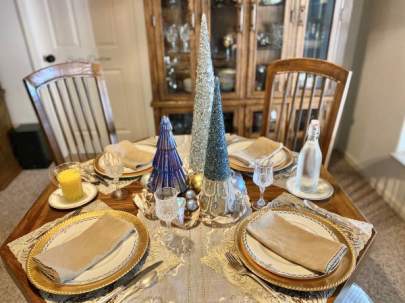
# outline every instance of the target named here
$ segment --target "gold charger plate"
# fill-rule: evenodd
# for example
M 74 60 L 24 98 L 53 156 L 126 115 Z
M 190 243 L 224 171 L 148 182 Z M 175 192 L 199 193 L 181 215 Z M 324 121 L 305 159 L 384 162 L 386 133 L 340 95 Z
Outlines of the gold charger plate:
M 127 212 L 112 210 L 100 210 L 81 214 L 66 220 L 49 230 L 35 245 L 30 252 L 27 261 L 27 276 L 31 283 L 37 288 L 49 293 L 61 295 L 72 295 L 85 293 L 102 288 L 116 281 L 122 277 L 135 267 L 146 253 L 149 243 L 149 237 L 147 229 L 141 221 L 135 216 Z M 109 275 L 93 282 L 76 284 L 60 284 L 51 280 L 40 271 L 32 258 L 40 253 L 46 246 L 48 242 L 52 240 L 56 235 L 68 229 L 68 227 L 82 221 L 100 217 L 106 213 L 127 221 L 134 225 L 138 235 L 135 251 L 131 255 L 123 266 Z
M 282 170 L 288 167 L 293 163 L 294 159 L 292 152 L 287 148 L 283 146 L 283 151 L 285 152 L 287 156 L 286 160 L 282 162 L 273 168 L 274 172 L 277 172 Z M 229 157 L 229 159 L 230 167 L 236 170 L 241 172 L 252 173 L 254 172 L 254 168 L 246 166 L 241 162 L 236 159 Z
M 336 287 L 347 280 L 355 269 L 356 262 L 356 258 L 353 247 L 349 241 L 335 225 L 328 221 L 320 217 L 306 211 L 299 211 L 286 208 L 278 208 L 274 210 L 285 210 L 298 213 L 302 212 L 307 216 L 316 220 L 328 227 L 336 236 L 340 242 L 345 244 L 348 248 L 348 251 L 337 268 L 328 275 L 310 279 L 294 279 L 281 276 L 271 272 L 262 267 L 252 259 L 243 244 L 243 232 L 246 228 L 250 220 L 264 211 L 269 211 L 267 209 L 257 212 L 244 220 L 238 225 L 235 235 L 235 241 L 238 254 L 243 263 L 255 274 L 264 280 L 274 285 L 289 289 L 300 291 L 321 291 L 330 289 Z
M 129 172 L 124 172 L 120 178 L 121 179 L 128 179 L 133 178 L 144 175 L 152 171 L 153 168 L 151 163 L 146 165 L 136 170 Z M 94 163 L 94 169 L 96 173 L 102 176 L 110 178 L 109 177 L 101 166 L 100 164 L 100 160 L 103 154 L 100 154 L 95 158 Z

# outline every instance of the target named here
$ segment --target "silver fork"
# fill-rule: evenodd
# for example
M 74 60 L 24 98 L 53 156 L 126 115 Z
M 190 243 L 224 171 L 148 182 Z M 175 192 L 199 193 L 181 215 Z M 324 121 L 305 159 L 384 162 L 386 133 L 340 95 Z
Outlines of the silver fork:
M 82 208 L 78 208 L 80 209 L 77 209 L 71 213 L 67 215 L 64 219 L 65 220 L 66 220 L 80 214 L 82 210 Z M 35 240 L 39 238 L 43 235 L 49 231 L 49 229 L 46 229 L 44 230 L 37 235 L 33 239 Z
M 241 262 L 238 257 L 234 256 L 231 252 L 227 252 L 226 251 L 225 256 L 230 266 L 234 268 L 238 273 L 239 274 L 243 276 L 248 276 L 254 280 L 258 283 L 267 291 L 272 294 L 272 291 L 270 287 L 262 280 L 257 276 L 250 272 Z

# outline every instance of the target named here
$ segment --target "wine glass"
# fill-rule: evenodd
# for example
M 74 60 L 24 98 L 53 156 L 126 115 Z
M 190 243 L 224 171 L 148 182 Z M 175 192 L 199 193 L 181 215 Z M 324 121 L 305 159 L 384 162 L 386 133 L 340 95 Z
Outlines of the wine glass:
M 177 217 L 178 213 L 179 206 L 177 200 L 178 191 L 176 188 L 168 187 L 164 187 L 158 189 L 154 194 L 155 200 L 155 204 L 156 216 L 161 220 L 165 222 L 169 230 L 164 240 L 169 241 L 174 240 L 174 235 L 170 231 L 171 226 L 171 222 Z
M 177 50 L 177 41 L 179 33 L 178 32 L 177 27 L 175 24 L 171 24 L 173 25 L 168 26 L 166 30 L 165 31 L 165 35 L 168 42 L 170 43 L 172 51 L 176 52 Z
M 120 176 L 121 176 L 124 170 L 124 166 L 121 157 L 119 153 L 111 152 L 107 152 L 103 154 L 103 159 L 106 173 L 109 177 L 113 179 L 113 185 L 115 186 L 115 190 L 111 193 L 111 197 L 115 200 L 121 200 L 126 198 L 129 194 L 128 190 L 119 188 L 118 184 Z
M 189 26 L 186 22 L 185 24 L 180 26 L 179 31 L 180 39 L 182 40 L 183 48 L 183 52 L 189 52 L 189 48 L 190 30 Z
M 268 158 L 260 158 L 255 161 L 253 179 L 254 183 L 259 187 L 260 191 L 260 196 L 259 200 L 255 201 L 253 205 L 253 209 L 259 209 L 265 206 L 266 202 L 263 197 L 264 193 L 266 187 L 270 186 L 273 182 L 273 164 L 271 160 L 267 157 Z

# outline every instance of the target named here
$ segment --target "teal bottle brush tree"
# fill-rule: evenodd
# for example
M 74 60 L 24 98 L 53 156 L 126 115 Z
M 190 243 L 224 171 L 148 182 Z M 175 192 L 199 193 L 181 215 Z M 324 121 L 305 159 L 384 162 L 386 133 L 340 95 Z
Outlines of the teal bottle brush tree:
M 201 208 L 204 214 L 211 217 L 224 216 L 233 212 L 235 207 L 235 190 L 231 181 L 231 172 L 229 166 L 227 147 L 225 135 L 224 123 L 220 90 L 220 85 L 217 77 L 215 81 L 214 97 L 210 121 L 206 154 L 204 169 L 203 182 L 202 189 L 199 196 Z

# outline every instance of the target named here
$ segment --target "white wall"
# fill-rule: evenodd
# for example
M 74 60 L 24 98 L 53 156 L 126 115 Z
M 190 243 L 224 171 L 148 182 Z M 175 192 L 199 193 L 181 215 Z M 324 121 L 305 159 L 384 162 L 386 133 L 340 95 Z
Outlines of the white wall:
M 36 122 L 37 119 L 28 96 L 23 85 L 22 78 L 32 72 L 32 69 L 22 30 L 20 26 L 15 4 L 13 0 L 2 0 L 0 11 L 0 84 L 6 92 L 5 97 L 6 101 L 13 125 L 16 126 L 22 123 L 29 123 Z
M 347 61 L 351 61 L 354 75 L 343 118 L 337 147 L 345 153 L 347 159 L 359 169 L 364 175 L 370 179 L 371 183 L 388 201 L 392 207 L 405 217 L 405 168 L 389 155 L 397 149 L 405 114 L 405 1 L 391 0 L 381 1 L 377 0 L 357 1 L 356 17 L 353 21 L 353 33 L 347 47 Z

